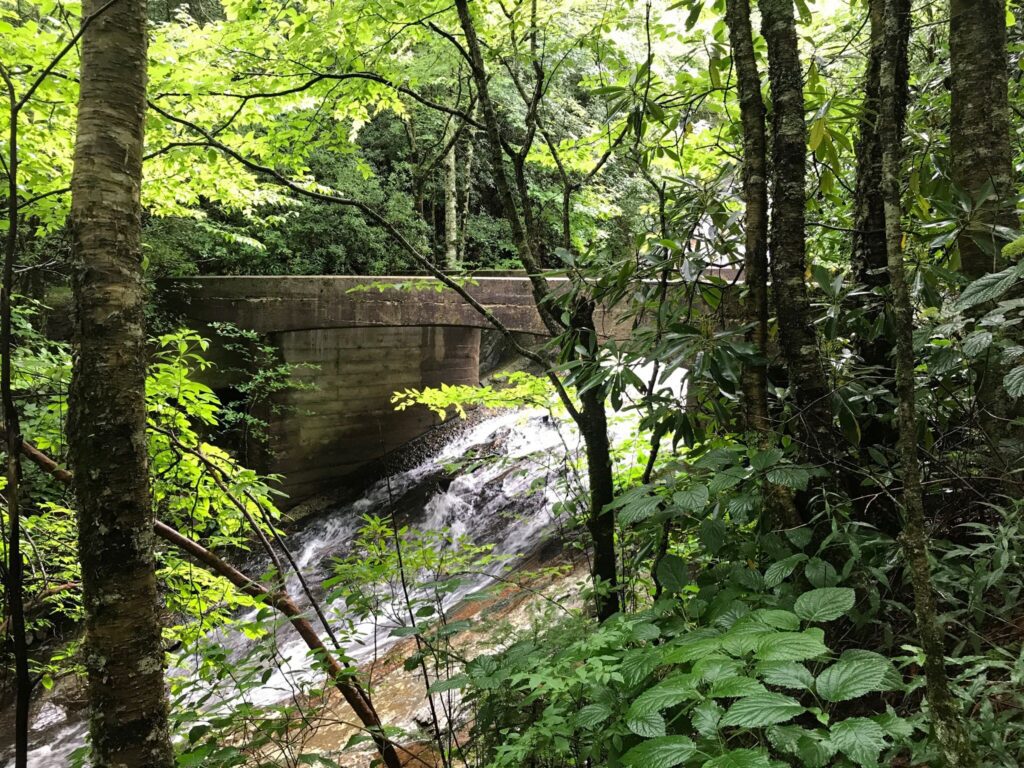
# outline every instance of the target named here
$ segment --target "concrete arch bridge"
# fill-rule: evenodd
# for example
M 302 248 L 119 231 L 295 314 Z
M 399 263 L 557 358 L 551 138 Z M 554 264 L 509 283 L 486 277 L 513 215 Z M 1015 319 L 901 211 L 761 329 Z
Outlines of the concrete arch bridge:
M 269 415 L 271 452 L 250 446 L 248 459 L 262 471 L 283 474 L 283 489 L 294 503 L 336 485 L 437 425 L 438 419 L 421 407 L 395 412 L 389 398 L 396 389 L 479 383 L 481 364 L 481 340 L 493 326 L 461 297 L 432 278 L 410 277 L 292 276 L 183 277 L 158 284 L 163 307 L 200 332 L 211 323 L 227 323 L 263 334 L 278 351 L 283 362 L 299 367 L 294 378 L 316 386 L 287 390 L 278 397 L 279 415 Z M 513 332 L 546 337 L 526 276 L 476 276 L 465 290 Z M 629 330 L 611 313 L 598 308 L 594 318 L 601 336 L 620 336 Z M 228 352 L 213 349 L 213 358 L 221 372 L 233 368 Z M 215 372 L 210 385 L 222 392 L 229 392 L 234 382 Z

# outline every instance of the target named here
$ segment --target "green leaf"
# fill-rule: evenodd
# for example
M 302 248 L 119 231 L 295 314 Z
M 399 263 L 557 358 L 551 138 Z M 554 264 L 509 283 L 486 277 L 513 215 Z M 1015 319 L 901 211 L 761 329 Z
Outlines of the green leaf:
M 874 691 L 883 690 L 883 681 L 891 665 L 883 658 L 868 658 L 853 658 L 841 660 L 819 674 L 816 681 L 816 689 L 819 696 L 830 702 L 840 702 L 850 700 Z
M 856 598 L 854 590 L 850 588 L 826 587 L 813 590 L 802 594 L 797 598 L 793 611 L 802 619 L 813 622 L 825 622 L 834 620 L 846 614 L 853 608 Z
M 764 579 L 766 587 L 773 588 L 782 583 L 786 578 L 792 574 L 798 564 L 808 559 L 806 554 L 799 553 L 774 563 L 766 570 Z
M 446 679 L 440 679 L 431 684 L 428 689 L 428 693 L 441 693 L 465 687 L 470 683 L 470 679 L 468 675 L 464 674 L 458 674 Z
M 595 703 L 583 707 L 576 714 L 574 719 L 578 727 L 589 729 L 596 727 L 610 718 L 613 712 L 609 705 L 602 703 Z
M 856 717 L 835 723 L 830 728 L 830 742 L 840 751 L 860 766 L 873 766 L 877 765 L 880 752 L 886 745 L 883 731 L 880 725 L 871 720 L 861 717 Z
M 672 498 L 674 504 L 687 512 L 694 513 L 700 512 L 707 506 L 709 499 L 709 490 L 707 485 L 703 484 L 699 484 L 677 491 Z
M 731 706 L 721 720 L 721 726 L 761 727 L 785 722 L 805 712 L 805 708 L 793 698 L 777 693 L 766 693 L 740 699 Z
M 691 674 L 681 674 L 666 679 L 641 694 L 630 707 L 627 717 L 644 715 L 650 712 L 656 712 L 676 705 L 685 700 L 696 696 L 697 679 Z
M 648 737 L 658 737 L 666 735 L 666 726 L 663 717 L 656 711 L 648 711 L 641 714 L 627 715 L 626 722 L 626 727 L 635 734 L 639 736 Z
M 748 677 L 733 677 L 718 681 L 713 685 L 709 694 L 710 698 L 736 698 L 752 696 L 768 692 L 762 684 L 756 680 Z
M 1024 262 L 1020 262 L 1000 272 L 987 274 L 976 280 L 966 287 L 959 298 L 953 306 L 954 311 L 962 312 L 977 305 L 992 301 L 1000 297 L 1013 286 L 1024 272 Z
M 691 724 L 701 736 L 709 737 L 717 732 L 717 727 L 723 714 L 723 709 L 712 701 L 704 701 L 699 704 L 691 711 L 690 716 Z
M 690 576 L 686 562 L 676 554 L 666 554 L 657 565 L 658 578 L 663 588 L 668 594 L 672 595 L 681 593 L 685 586 L 690 583 Z
M 964 339 L 962 345 L 964 354 L 971 357 L 975 357 L 989 347 L 993 340 L 993 333 L 986 331 L 978 331 L 971 334 Z
M 623 755 L 622 762 L 625 766 L 631 766 L 635 768 L 673 768 L 683 763 L 695 753 L 696 748 L 692 740 L 685 736 L 665 736 L 648 740 L 634 747 Z
M 725 543 L 726 528 L 725 524 L 722 520 L 707 518 L 701 524 L 699 530 L 699 538 L 704 548 L 711 554 L 716 554 Z
M 1024 365 L 1013 368 L 1004 378 L 1004 386 L 1008 394 L 1012 397 L 1016 398 L 1024 395 Z
M 804 569 L 804 573 L 808 580 L 814 587 L 819 588 L 835 586 L 838 582 L 838 577 L 834 567 L 829 563 L 817 557 L 813 557 L 807 563 Z
M 759 641 L 756 651 L 757 658 L 762 661 L 804 661 L 820 657 L 829 653 L 828 649 L 820 639 L 813 635 L 806 632 L 782 632 L 766 636 Z
M 736 749 L 707 761 L 703 764 L 702 768 L 771 768 L 771 764 L 767 755 L 760 751 L 749 749 Z
M 767 471 L 766 476 L 769 482 L 795 490 L 805 490 L 810 480 L 811 474 L 807 469 L 791 465 L 782 465 L 771 468 Z
M 755 673 L 760 676 L 765 683 L 785 688 L 804 690 L 810 690 L 814 682 L 814 676 L 807 668 L 797 662 L 787 661 L 776 661 L 772 662 L 763 662 L 757 666 Z

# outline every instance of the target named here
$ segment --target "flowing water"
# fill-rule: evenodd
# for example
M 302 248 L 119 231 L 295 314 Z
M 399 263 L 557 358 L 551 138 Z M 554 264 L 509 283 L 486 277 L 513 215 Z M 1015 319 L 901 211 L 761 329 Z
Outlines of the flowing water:
M 319 597 L 321 583 L 330 573 L 330 559 L 347 554 L 365 514 L 385 515 L 395 507 L 403 523 L 424 530 L 446 530 L 475 542 L 493 544 L 495 554 L 513 557 L 534 551 L 552 524 L 552 504 L 558 495 L 565 453 L 563 439 L 576 440 L 564 427 L 557 428 L 542 411 L 517 411 L 486 418 L 419 465 L 374 484 L 358 501 L 323 513 L 287 539 L 296 561 Z M 47 700 L 33 714 L 29 768 L 59 768 L 67 764 L 70 754 L 83 743 L 86 728 L 80 714 L 70 712 Z M 272 674 L 259 688 L 247 692 L 246 698 L 254 704 L 269 704 L 289 698 L 296 689 L 318 677 L 310 668 L 306 646 L 286 623 L 277 630 L 278 663 Z M 330 616 L 332 625 L 344 626 L 348 654 L 360 664 L 385 651 L 395 640 L 391 633 L 400 612 L 394 604 L 375 620 L 349 621 L 338 612 Z M 229 649 L 236 658 L 244 655 L 251 642 L 241 632 L 224 631 L 212 639 Z M 446 605 L 452 606 L 488 583 L 493 574 L 480 573 L 446 598 Z M 0 713 L 0 752 L 0 760 L 11 760 L 7 743 L 14 726 L 11 712 Z M 445 467 L 456 462 L 469 462 L 451 477 Z M 300 595 L 299 585 L 293 576 L 289 592 Z M 218 699 L 230 698 L 231 692 L 218 690 Z

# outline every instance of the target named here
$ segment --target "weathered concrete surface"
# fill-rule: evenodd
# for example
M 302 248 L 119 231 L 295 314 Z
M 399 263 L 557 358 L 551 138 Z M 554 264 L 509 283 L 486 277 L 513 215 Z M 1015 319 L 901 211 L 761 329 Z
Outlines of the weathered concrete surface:
M 279 350 L 285 363 L 318 367 L 299 369 L 296 378 L 316 386 L 282 393 L 271 418 L 271 449 L 248 454 L 259 470 L 284 475 L 283 488 L 294 503 L 329 488 L 438 424 L 436 417 L 419 407 L 395 413 L 390 401 L 392 393 L 405 388 L 478 383 L 481 329 L 493 327 L 478 311 L 451 289 L 436 290 L 438 282 L 427 277 L 289 276 L 188 277 L 158 282 L 158 293 L 164 308 L 181 317 L 185 324 L 200 330 L 210 323 L 223 322 L 265 334 Z M 536 308 L 529 281 L 523 276 L 476 277 L 465 289 L 512 332 L 547 336 Z M 598 333 L 605 338 L 627 336 L 630 322 L 600 308 L 594 313 Z M 228 387 L 232 384 L 212 374 L 211 387 Z M 214 349 L 215 362 L 229 363 L 228 356 Z M 566 280 L 550 280 L 555 292 L 566 286 Z
M 419 327 L 344 328 L 278 332 L 270 335 L 286 363 L 300 365 L 294 379 L 312 386 L 286 391 L 277 400 L 280 415 L 271 419 L 270 435 L 273 454 L 265 460 L 263 469 L 285 475 L 284 489 L 295 502 L 331 487 L 375 460 L 401 447 L 437 424 L 437 418 L 421 407 L 396 413 L 390 399 L 395 390 L 450 384 L 478 384 L 480 329 L 427 326 Z
M 477 328 L 493 327 L 478 311 L 451 289 L 443 287 L 433 278 L 407 277 L 299 276 L 227 276 L 186 278 L 162 281 L 158 285 L 168 307 L 199 323 L 228 322 L 263 333 L 330 328 L 348 328 L 412 326 L 453 326 Z M 524 277 L 478 277 L 465 286 L 467 292 L 510 330 L 541 335 L 548 334 L 536 309 L 529 280 Z M 621 330 L 612 315 L 599 310 L 595 318 L 599 333 L 609 337 Z M 563 279 L 549 281 L 555 290 L 567 282 Z

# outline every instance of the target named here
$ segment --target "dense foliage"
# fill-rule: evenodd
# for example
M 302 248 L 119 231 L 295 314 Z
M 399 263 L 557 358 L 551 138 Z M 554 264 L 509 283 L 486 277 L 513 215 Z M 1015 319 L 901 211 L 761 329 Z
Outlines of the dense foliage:
M 274 479 L 250 468 L 249 445 L 264 448 L 285 389 L 316 385 L 277 358 L 273 342 L 241 328 L 215 328 L 217 349 L 244 360 L 228 403 L 213 393 L 210 341 L 150 308 L 143 439 L 158 580 L 175 758 L 180 766 L 345 765 L 349 761 L 504 768 L 775 768 L 779 766 L 1015 766 L 1024 763 L 1022 461 L 1024 457 L 1024 244 L 1019 224 L 1024 26 L 1014 2 L 734 0 L 631 3 L 559 0 L 445 2 L 209 0 L 150 5 L 140 255 L 130 279 L 209 274 L 431 274 L 387 289 L 471 292 L 476 270 L 525 269 L 549 337 L 530 345 L 489 319 L 530 368 L 471 385 L 394 392 L 393 406 L 459 419 L 473 409 L 544 411 L 561 432 L 564 452 L 534 454 L 555 521 L 550 533 L 564 560 L 534 572 L 453 530 L 421 530 L 397 518 L 392 501 L 360 518 L 348 553 L 331 559 L 329 577 L 311 585 L 288 547 Z M 1 701 L 10 696 L 22 729 L 28 699 L 78 677 L 100 678 L 83 623 L 103 616 L 84 592 L 78 523 L 86 500 L 73 494 L 73 443 L 89 430 L 68 416 L 68 396 L 115 400 L 116 391 L 75 391 L 72 370 L 82 339 L 69 342 L 65 315 L 85 312 L 83 275 L 94 277 L 70 209 L 79 100 L 80 37 L 101 15 L 58 0 L 0 0 L 0 74 L 9 105 L 0 111 L 6 265 L 0 327 L 5 431 Z M 350 646 L 364 626 L 393 628 L 388 670 L 403 669 L 428 713 L 399 728 L 374 707 L 395 680 L 353 660 Z M 294 630 L 311 672 L 270 703 L 264 688 L 299 663 L 281 649 Z M 526 622 L 495 620 L 466 606 L 509 599 L 509 589 L 526 600 Z M 343 751 L 320 747 L 320 729 L 354 731 Z M 594 319 L 598 306 L 615 312 L 623 330 L 608 339 Z M 502 459 L 472 454 L 449 468 L 454 476 Z M 241 655 L 225 639 L 242 634 L 250 643 Z M 493 586 L 466 595 L 481 573 Z

